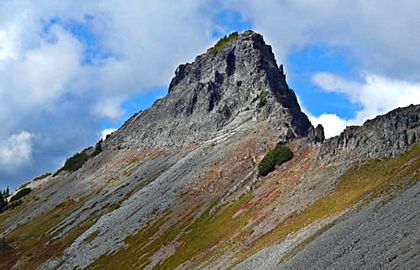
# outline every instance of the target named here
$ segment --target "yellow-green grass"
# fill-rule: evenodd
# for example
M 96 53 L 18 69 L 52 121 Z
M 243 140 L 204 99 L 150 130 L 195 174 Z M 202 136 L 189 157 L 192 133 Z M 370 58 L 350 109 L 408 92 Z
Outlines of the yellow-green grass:
M 3 232 L 8 226 L 8 224 L 13 223 L 13 219 L 17 216 L 25 209 L 28 202 L 39 200 L 39 199 L 33 192 L 20 199 L 21 203 L 16 206 L 9 208 L 2 212 L 0 212 L 0 232 Z
M 82 241 L 85 243 L 90 243 L 99 235 L 99 231 L 95 231 L 92 233 Z
M 157 234 L 159 230 L 169 219 L 169 211 L 155 222 L 149 224 L 144 228 L 135 234 L 127 238 L 125 242 L 126 246 L 114 254 L 110 255 L 102 256 L 89 267 L 91 269 L 143 269 L 149 264 L 154 253 L 164 246 L 177 242 L 178 246 L 174 254 L 166 259 L 163 264 L 155 267 L 159 269 L 173 269 L 197 255 L 201 254 L 207 249 L 221 241 L 232 236 L 234 232 L 246 225 L 247 218 L 245 214 L 239 217 L 233 218 L 234 214 L 250 199 L 251 195 L 246 195 L 232 203 L 219 213 L 211 216 L 210 212 L 214 205 L 212 203 L 197 219 L 193 220 L 197 209 L 193 209 L 187 216 L 177 223 L 169 227 L 166 231 L 161 234 Z
M 238 39 L 239 35 L 237 32 L 233 32 L 227 36 L 225 36 L 218 41 L 210 50 L 213 54 L 214 55 L 215 55 L 224 49 L 225 46 L 234 41 Z
M 34 269 L 50 258 L 54 257 L 60 254 L 72 243 L 74 239 L 91 226 L 93 222 L 87 221 L 80 226 L 67 233 L 65 237 L 53 240 L 54 236 L 48 232 L 61 222 L 66 217 L 75 210 L 82 204 L 82 200 L 78 201 L 69 200 L 60 204 L 52 210 L 37 217 L 25 224 L 18 227 L 4 238 L 6 242 L 12 249 L 0 254 L 0 269 L 9 269 L 19 260 L 20 266 L 24 269 Z
M 0 232 L 3 232 L 6 228 L 7 227 L 6 223 L 9 222 L 10 222 L 10 220 L 22 211 L 23 208 L 24 210 L 24 203 L 12 208 L 10 208 L 0 213 Z
M 233 217 L 244 204 L 250 200 L 252 194 L 248 193 L 238 200 L 232 203 L 219 213 L 215 215 L 210 214 L 211 206 L 196 220 L 187 228 L 187 232 L 181 235 L 180 240 L 181 244 L 172 255 L 163 262 L 158 268 L 163 269 L 174 269 L 183 263 L 193 258 L 198 255 L 203 255 L 213 247 L 221 242 L 226 242 L 237 232 L 247 224 L 249 217 L 248 213 L 246 212 L 237 217 Z
M 330 193 L 316 201 L 301 212 L 295 214 L 279 225 L 273 230 L 254 242 L 252 246 L 239 254 L 233 261 L 234 265 L 239 262 L 265 247 L 272 245 L 281 241 L 288 235 L 297 231 L 313 223 L 327 218 L 340 213 L 345 210 L 368 202 L 375 197 L 386 194 L 390 195 L 391 191 L 397 191 L 408 187 L 419 181 L 419 176 L 414 173 L 420 168 L 420 144 L 412 146 L 411 150 L 395 158 L 387 158 L 380 160 L 373 160 L 349 170 L 345 173 L 334 190 Z
M 128 237 L 125 241 L 125 247 L 122 249 L 111 255 L 102 256 L 88 267 L 91 269 L 137 269 L 136 265 L 143 265 L 147 263 L 150 257 L 156 249 L 155 245 L 151 245 L 157 240 L 152 237 L 158 232 L 160 227 L 169 219 L 170 212 L 166 211 L 159 219 L 146 225 L 146 226 L 135 234 Z M 170 229 L 164 234 L 167 235 L 172 234 Z

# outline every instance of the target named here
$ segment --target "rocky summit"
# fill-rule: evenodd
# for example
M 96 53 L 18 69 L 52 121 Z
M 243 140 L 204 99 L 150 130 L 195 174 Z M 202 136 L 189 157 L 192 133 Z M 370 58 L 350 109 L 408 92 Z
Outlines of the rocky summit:
M 325 140 L 323 126 L 313 127 L 299 106 L 294 91 L 288 87 L 283 66 L 277 64 L 271 48 L 258 33 L 247 31 L 226 36 L 191 63 L 180 65 L 176 70 L 166 96 L 158 100 L 148 109 L 132 116 L 121 128 L 93 146 L 69 157 L 64 166 L 55 172 L 35 178 L 12 195 L 10 202 L 0 213 L 0 269 L 390 269 L 420 269 L 420 214 L 419 209 L 420 171 L 420 104 L 399 108 L 368 121 L 361 126 L 348 127 L 338 136 Z
M 175 75 L 170 84 L 167 96 L 159 100 L 149 109 L 134 116 L 117 132 L 110 137 L 107 143 L 120 147 L 135 145 L 141 145 L 152 147 L 182 145 L 195 142 L 201 142 L 214 138 L 221 130 L 235 127 L 229 125 L 241 125 L 253 118 L 262 121 L 266 119 L 279 130 L 278 136 L 284 140 L 305 136 L 312 127 L 306 115 L 302 113 L 294 92 L 288 87 L 282 66 L 279 70 L 270 46 L 265 43 L 262 36 L 249 30 L 240 35 L 232 34 L 228 42 L 217 44 L 205 53 L 197 57 L 194 62 L 181 65 L 176 69 Z

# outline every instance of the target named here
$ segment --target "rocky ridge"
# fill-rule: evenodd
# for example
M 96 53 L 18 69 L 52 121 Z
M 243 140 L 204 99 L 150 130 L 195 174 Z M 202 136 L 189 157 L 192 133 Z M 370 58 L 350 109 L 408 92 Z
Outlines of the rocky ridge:
M 248 31 L 228 38 L 228 42 L 216 45 L 190 63 L 179 66 L 170 84 L 167 96 L 159 100 L 149 109 L 136 114 L 101 144 L 101 152 L 93 156 L 78 170 L 49 176 L 35 186 L 30 196 L 20 207 L 6 216 L 0 215 L 0 235 L 13 249 L 4 254 L 0 253 L 1 268 L 81 269 L 197 269 L 253 269 L 257 266 L 266 269 L 276 269 L 281 258 L 285 268 L 299 266 L 301 256 L 308 265 L 329 266 L 316 261 L 317 247 L 310 246 L 301 253 L 294 250 L 321 235 L 318 241 L 331 243 L 353 227 L 374 208 L 387 203 L 388 198 L 378 196 L 371 198 L 378 188 L 387 184 L 384 179 L 391 179 L 392 187 L 400 185 L 405 193 L 391 193 L 397 199 L 379 212 L 391 230 L 395 224 L 410 221 L 410 229 L 406 232 L 415 240 L 408 243 L 412 246 L 417 240 L 415 226 L 418 222 L 413 191 L 418 189 L 419 156 L 416 144 L 420 143 L 420 104 L 398 109 L 369 121 L 360 127 L 349 127 L 338 136 L 325 140 L 322 125 L 314 128 L 300 108 L 293 91 L 288 87 L 282 66 L 278 67 L 271 49 L 259 34 Z M 265 177 L 258 177 L 257 164 L 276 143 L 287 144 L 294 154 L 293 158 Z M 363 169 L 373 159 L 394 166 L 389 172 L 384 169 L 383 178 L 370 180 L 371 174 Z M 409 245 L 394 245 L 394 239 L 379 233 L 372 243 L 388 243 L 385 248 L 373 250 L 372 254 Z M 344 243 L 336 248 L 344 263 L 360 257 L 360 251 L 347 256 L 341 252 L 348 246 Z M 365 234 L 358 232 L 363 251 L 370 246 Z M 397 218 L 401 201 L 411 207 Z M 358 214 L 357 206 L 368 199 L 373 201 Z M 365 177 L 356 181 L 351 173 L 354 168 Z M 373 267 L 384 264 L 382 260 L 365 264 Z M 378 220 L 362 223 L 375 228 Z M 410 253 L 410 265 L 415 265 L 417 258 Z M 403 265 L 404 256 L 393 266 Z M 390 195 L 387 189 L 381 189 L 381 194 Z M 322 234 L 330 228 L 337 228 L 328 234 Z M 327 200 L 338 193 L 336 200 Z M 313 204 L 320 206 L 311 212 Z
M 254 119 L 262 120 L 269 119 L 271 125 L 279 130 L 279 138 L 284 140 L 306 136 L 312 127 L 306 115 L 302 113 L 294 93 L 287 85 L 285 75 L 277 65 L 271 47 L 265 43 L 261 35 L 251 31 L 247 31 L 241 34 L 217 50 L 210 49 L 205 53 L 196 57 L 194 62 L 181 65 L 176 69 L 175 75 L 170 84 L 167 96 L 159 100 L 149 109 L 134 116 L 117 132 L 111 135 L 104 145 L 119 147 L 134 145 L 144 145 L 148 147 L 157 147 L 178 146 L 190 143 L 205 141 L 214 138 L 215 134 L 225 128 L 234 121 L 247 121 L 248 118 L 241 119 L 244 113 L 251 114 Z

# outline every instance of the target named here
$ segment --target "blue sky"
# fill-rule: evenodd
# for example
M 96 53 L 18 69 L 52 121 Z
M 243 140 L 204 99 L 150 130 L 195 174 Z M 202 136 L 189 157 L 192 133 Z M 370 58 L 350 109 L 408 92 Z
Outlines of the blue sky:
M 347 125 L 362 124 L 365 120 L 394 108 L 420 102 L 420 37 L 415 32 L 420 26 L 420 21 L 415 11 L 420 9 L 418 1 L 405 1 L 396 7 L 392 1 L 381 1 L 372 6 L 364 1 L 260 1 L 254 0 L 202 1 L 188 0 L 176 1 L 126 1 L 123 6 L 116 1 L 108 1 L 99 5 L 97 1 L 62 1 L 58 4 L 52 1 L 45 0 L 35 4 L 29 1 L 4 0 L 0 5 L 0 124 L 0 188 L 17 186 L 44 172 L 57 170 L 67 157 L 97 142 L 105 131 L 116 129 L 133 114 L 152 105 L 156 99 L 165 95 L 171 78 L 177 65 L 191 61 L 221 37 L 231 32 L 252 29 L 263 34 L 266 42 L 272 45 L 277 61 L 285 65 L 289 86 L 295 90 L 302 107 L 314 124 L 323 123 L 328 137 L 336 135 Z

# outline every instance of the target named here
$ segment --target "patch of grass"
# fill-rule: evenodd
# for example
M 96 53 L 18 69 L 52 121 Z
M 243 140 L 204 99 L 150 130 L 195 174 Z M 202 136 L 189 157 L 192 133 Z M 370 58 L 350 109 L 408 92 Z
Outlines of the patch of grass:
M 23 189 L 27 187 L 30 183 L 30 181 L 25 183 L 24 183 L 19 186 L 18 190 L 21 189 Z
M 261 176 L 265 176 L 269 173 L 274 170 L 276 165 L 280 165 L 285 162 L 289 160 L 293 157 L 293 154 L 289 148 L 284 146 L 277 145 L 276 147 L 268 152 L 260 162 L 258 166 L 259 175 Z
M 67 159 L 62 169 L 63 170 L 71 172 L 71 171 L 75 171 L 82 167 L 83 165 L 90 157 L 85 151 L 81 151 L 83 152 L 77 153 L 73 156 Z
M 15 194 L 10 198 L 10 203 L 17 201 L 30 193 L 31 193 L 32 189 L 30 188 L 25 188 L 21 189 Z
M 106 208 L 110 211 L 113 211 L 119 208 L 120 207 L 120 203 L 111 203 L 107 204 Z
M 345 210 L 355 206 L 361 202 L 366 203 L 374 198 L 385 194 L 389 195 L 393 191 L 403 190 L 419 181 L 414 172 L 420 168 L 420 145 L 418 144 L 413 146 L 411 150 L 396 158 L 388 158 L 380 160 L 373 160 L 359 166 L 354 167 L 345 173 L 334 190 L 325 196 L 317 200 L 302 211 L 290 217 L 270 232 L 258 239 L 250 248 L 243 252 L 235 259 L 235 264 L 250 256 L 263 248 L 279 242 L 285 239 L 288 234 L 296 232 L 313 223 L 340 213 Z
M 131 168 L 127 170 L 123 173 L 123 176 L 126 178 L 130 177 L 135 170 L 135 168 Z
M 66 171 L 71 172 L 75 171 L 81 168 L 89 159 L 94 157 L 102 152 L 102 138 L 100 141 L 96 143 L 95 147 L 90 147 L 85 149 L 79 153 L 79 152 L 75 154 L 71 157 L 67 159 L 63 167 L 61 168 L 52 175 L 55 176 L 62 171 Z
M 160 248 L 160 244 L 164 241 L 159 241 L 159 247 L 156 241 L 158 240 L 153 240 L 153 236 L 157 233 L 160 227 L 168 220 L 170 212 L 168 211 L 157 220 L 148 224 L 142 229 L 137 232 L 137 233 L 130 236 L 125 240 L 126 247 L 111 255 L 106 255 L 102 256 L 87 268 L 92 269 L 137 269 L 136 265 L 143 265 L 149 262 L 150 256 Z M 174 231 L 173 229 L 169 229 L 164 235 L 167 235 L 164 238 L 168 243 L 173 240 L 178 231 Z
M 268 92 L 267 91 L 263 91 L 261 92 L 257 95 L 258 96 L 254 98 L 251 103 L 256 103 L 254 102 L 258 101 L 257 106 L 259 108 L 260 108 L 264 107 L 267 101 Z
M 239 35 L 238 32 L 234 32 L 226 36 L 226 35 L 222 38 L 210 49 L 212 54 L 215 55 L 217 54 L 224 49 L 225 46 L 234 41 L 238 39 Z
M 137 162 L 141 161 L 141 158 L 138 156 L 136 156 L 132 158 L 127 161 L 128 164 L 139 163 Z
M 125 241 L 126 247 L 113 254 L 100 257 L 97 261 L 90 265 L 88 269 L 142 269 L 148 265 L 151 261 L 151 256 L 161 248 L 166 245 L 176 242 L 180 244 L 173 255 L 169 257 L 160 265 L 156 266 L 157 269 L 174 269 L 184 262 L 202 253 L 213 245 L 231 237 L 234 232 L 246 225 L 248 218 L 246 214 L 233 218 L 233 215 L 251 198 L 249 193 L 231 204 L 215 216 L 209 213 L 215 204 L 210 205 L 197 220 L 192 221 L 197 209 L 194 209 L 181 220 L 168 228 L 165 232 L 158 234 L 159 229 L 169 220 L 169 211 L 163 214 L 159 219 L 154 222 L 149 224 L 135 234 L 128 237 Z
M 99 235 L 99 231 L 96 231 L 92 233 L 82 241 L 85 243 L 89 243 Z
M 196 220 L 187 228 L 187 232 L 181 235 L 180 241 L 183 243 L 176 249 L 175 253 L 165 260 L 159 267 L 163 269 L 174 269 L 182 264 L 200 254 L 204 254 L 214 246 L 222 242 L 226 241 L 247 224 L 249 216 L 245 213 L 235 218 L 232 216 L 245 204 L 250 200 L 252 194 L 248 193 L 240 198 L 240 199 L 232 203 L 222 211 L 215 215 L 210 215 L 211 206 Z
M 11 209 L 15 208 L 21 205 L 24 202 L 21 200 L 16 200 L 14 201 L 9 203 L 4 207 L 0 210 L 0 213 L 5 211 Z
M 0 254 L 0 269 L 10 269 L 18 260 L 22 269 L 35 269 L 44 262 L 49 259 L 60 254 L 66 248 L 70 245 L 77 236 L 87 229 L 88 223 L 76 228 L 67 234 L 65 237 L 52 241 L 54 236 L 48 233 L 51 229 L 57 225 L 66 217 L 80 206 L 81 202 L 77 202 L 70 200 L 59 205 L 50 211 L 35 218 L 29 222 L 18 227 L 6 236 L 5 240 L 12 249 L 6 252 Z
M 46 173 L 44 174 L 43 174 L 39 176 L 34 178 L 32 181 L 36 181 L 41 180 L 51 175 L 53 173 Z
M 22 211 L 23 208 L 24 210 L 24 205 L 22 205 L 22 201 L 20 200 L 16 202 L 20 202 L 15 207 L 9 208 L 8 206 L 7 211 L 0 212 L 0 232 L 4 231 L 7 226 L 6 225 L 7 222 L 9 222 Z M 10 203 L 9 206 L 11 205 Z

